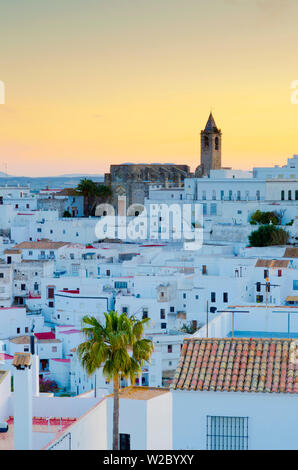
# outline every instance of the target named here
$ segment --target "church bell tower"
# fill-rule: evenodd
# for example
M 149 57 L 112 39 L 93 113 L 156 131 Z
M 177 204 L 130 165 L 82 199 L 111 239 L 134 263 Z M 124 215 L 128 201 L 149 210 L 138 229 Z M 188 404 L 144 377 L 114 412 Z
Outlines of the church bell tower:
M 222 135 L 221 130 L 217 128 L 215 121 L 213 117 L 212 113 L 210 113 L 205 129 L 201 131 L 201 163 L 199 167 L 198 166 L 195 173 L 197 177 L 202 176 L 209 176 L 212 169 L 221 169 L 221 153 Z

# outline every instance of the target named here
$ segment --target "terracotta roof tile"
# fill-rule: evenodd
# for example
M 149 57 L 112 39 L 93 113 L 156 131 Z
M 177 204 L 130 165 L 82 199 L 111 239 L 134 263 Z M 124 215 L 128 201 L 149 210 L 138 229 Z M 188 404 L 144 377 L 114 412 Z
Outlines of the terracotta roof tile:
M 276 268 L 287 268 L 289 265 L 290 261 L 288 260 L 276 260 L 262 259 L 258 259 L 255 265 L 255 267 L 259 267 Z
M 291 339 L 255 339 L 237 338 L 233 339 L 223 338 L 216 339 L 212 338 L 189 338 L 184 341 L 179 362 L 172 385 L 172 389 L 210 391 L 228 391 L 280 393 L 298 393 L 298 341 Z

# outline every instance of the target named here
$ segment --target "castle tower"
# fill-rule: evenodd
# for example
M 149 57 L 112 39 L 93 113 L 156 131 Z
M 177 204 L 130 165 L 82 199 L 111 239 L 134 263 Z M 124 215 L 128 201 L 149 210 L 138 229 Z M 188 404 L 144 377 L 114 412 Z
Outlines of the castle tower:
M 217 128 L 215 121 L 213 117 L 212 113 L 210 113 L 205 129 L 201 131 L 201 162 L 200 166 L 196 170 L 196 176 L 210 176 L 210 169 L 221 169 L 221 147 L 222 135 L 221 130 Z

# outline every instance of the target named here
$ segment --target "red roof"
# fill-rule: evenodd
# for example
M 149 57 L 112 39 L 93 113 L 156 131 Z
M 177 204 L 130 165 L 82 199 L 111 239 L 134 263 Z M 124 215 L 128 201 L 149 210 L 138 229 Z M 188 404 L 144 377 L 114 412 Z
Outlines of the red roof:
M 5 353 L 0 353 L 0 360 L 12 360 L 13 358 L 14 357 L 10 355 Z
M 35 333 L 36 338 L 40 340 L 47 339 L 55 339 L 56 337 L 54 333 L 52 332 L 44 332 L 42 333 Z
M 68 290 L 64 289 L 59 291 L 60 292 L 74 294 L 79 294 L 80 292 L 80 290 L 79 289 L 73 290 Z
M 200 391 L 253 392 L 298 393 L 298 365 L 296 359 L 298 348 L 296 341 L 292 339 L 251 339 L 239 338 L 235 339 L 223 338 L 189 338 L 184 341 L 179 364 L 177 368 L 172 389 Z
M 81 330 L 75 329 L 70 329 L 72 330 L 67 330 L 59 332 L 62 334 L 70 334 L 81 333 Z

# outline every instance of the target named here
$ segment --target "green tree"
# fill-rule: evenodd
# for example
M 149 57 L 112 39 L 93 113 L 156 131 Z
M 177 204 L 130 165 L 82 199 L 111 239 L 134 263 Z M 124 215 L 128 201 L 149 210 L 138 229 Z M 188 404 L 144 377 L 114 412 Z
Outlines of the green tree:
M 260 247 L 265 246 L 280 245 L 284 245 L 288 243 L 289 237 L 289 233 L 281 228 L 278 228 L 274 225 L 261 225 L 257 230 L 252 232 L 249 237 L 250 246 Z
M 86 326 L 82 328 L 86 341 L 79 345 L 78 350 L 78 355 L 81 362 L 88 375 L 92 375 L 98 368 L 103 367 L 103 374 L 108 380 L 113 382 L 114 399 L 113 410 L 113 450 L 118 450 L 119 446 L 119 382 L 120 376 L 130 378 L 132 385 L 140 373 L 143 362 L 149 360 L 153 351 L 153 344 L 151 340 L 144 338 L 144 325 L 150 321 L 149 318 L 138 320 L 133 316 L 128 317 L 125 313 L 119 314 L 114 311 L 110 311 L 104 314 L 105 318 L 105 324 L 101 324 L 94 316 L 85 316 L 82 321 Z
M 251 215 L 250 222 L 253 225 L 259 224 L 260 225 L 267 225 L 271 223 L 274 225 L 278 225 L 280 217 L 279 218 L 278 214 L 273 211 L 261 212 L 263 211 L 257 210 Z

